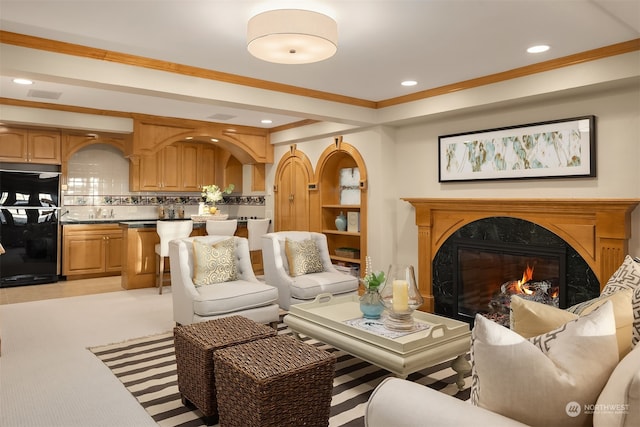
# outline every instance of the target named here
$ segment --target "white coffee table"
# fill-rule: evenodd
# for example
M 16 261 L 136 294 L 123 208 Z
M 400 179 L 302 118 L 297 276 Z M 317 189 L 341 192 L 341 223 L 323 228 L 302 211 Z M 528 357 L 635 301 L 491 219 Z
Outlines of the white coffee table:
M 358 295 L 332 297 L 329 293 L 318 296 L 313 302 L 292 305 L 288 314 L 282 320 L 294 333 L 297 338 L 302 334 L 326 343 L 389 371 L 402 378 L 412 373 L 448 360 L 453 359 L 452 367 L 458 375 L 456 383 L 460 390 L 464 387 L 464 376 L 472 369 L 465 356 L 470 351 L 470 329 L 467 323 L 419 311 L 414 312 L 414 319 L 425 324 L 427 329 L 393 338 L 375 333 L 344 322 L 363 317 L 359 307 Z

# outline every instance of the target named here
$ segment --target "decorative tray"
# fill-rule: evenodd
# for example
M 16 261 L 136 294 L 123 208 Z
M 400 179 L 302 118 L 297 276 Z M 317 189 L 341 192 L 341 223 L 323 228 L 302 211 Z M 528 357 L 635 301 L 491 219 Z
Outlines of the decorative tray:
M 191 214 L 191 219 L 195 222 L 205 222 L 208 220 L 224 220 L 228 219 L 229 214 L 219 214 L 218 213 L 214 214 L 192 215 Z

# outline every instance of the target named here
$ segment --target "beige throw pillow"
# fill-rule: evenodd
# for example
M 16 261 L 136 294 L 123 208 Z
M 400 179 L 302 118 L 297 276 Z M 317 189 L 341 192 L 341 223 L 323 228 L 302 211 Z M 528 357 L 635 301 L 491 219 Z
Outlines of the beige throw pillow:
M 235 242 L 233 237 L 216 243 L 212 245 L 203 243 L 197 240 L 193 240 L 194 258 L 194 273 L 193 282 L 196 287 L 237 280 L 237 268 L 235 260 Z
M 471 399 L 474 404 L 531 426 L 591 426 L 592 415 L 584 411 L 585 406 L 594 404 L 618 361 L 617 343 L 615 336 L 615 322 L 612 303 L 608 301 L 593 312 L 567 323 L 548 333 L 528 339 L 480 315 L 476 315 L 472 338 L 472 382 Z
M 632 299 L 632 306 L 634 319 L 632 333 L 632 348 L 640 342 L 640 263 L 633 260 L 631 256 L 627 255 L 622 264 L 618 269 L 611 277 L 602 291 L 600 295 L 610 295 L 622 289 L 628 289 L 633 292 Z
M 631 306 L 631 291 L 623 290 L 612 295 L 602 296 L 576 305 L 564 310 L 546 304 L 530 301 L 514 295 L 511 299 L 511 305 L 510 328 L 524 337 L 528 338 L 546 333 L 568 322 L 593 311 L 607 301 L 612 301 L 616 326 L 616 334 L 620 360 L 631 350 L 631 344 L 633 317 Z
M 322 272 L 324 269 L 318 248 L 316 242 L 312 239 L 308 239 L 301 241 L 296 241 L 286 238 L 285 245 L 285 251 L 289 267 L 289 275 L 294 277 L 310 273 Z

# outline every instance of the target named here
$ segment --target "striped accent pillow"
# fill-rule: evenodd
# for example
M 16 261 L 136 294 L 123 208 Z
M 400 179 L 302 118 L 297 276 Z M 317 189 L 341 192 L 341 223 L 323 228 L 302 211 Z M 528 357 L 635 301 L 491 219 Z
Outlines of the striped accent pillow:
M 632 341 L 632 347 L 635 347 L 640 341 L 640 263 L 635 261 L 631 256 L 627 255 L 622 264 L 618 269 L 611 277 L 602 291 L 600 295 L 610 295 L 621 289 L 629 289 L 633 292 L 631 301 L 632 305 L 634 321 L 633 320 Z

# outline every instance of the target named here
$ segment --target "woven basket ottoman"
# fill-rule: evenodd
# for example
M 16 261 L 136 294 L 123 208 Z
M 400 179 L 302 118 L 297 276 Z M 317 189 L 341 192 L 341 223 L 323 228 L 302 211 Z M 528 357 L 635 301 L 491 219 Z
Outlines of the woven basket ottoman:
M 231 316 L 193 324 L 174 327 L 174 337 L 178 384 L 179 390 L 183 404 L 190 407 L 195 406 L 203 413 L 204 417 L 203 421 L 209 426 L 218 423 L 218 418 L 213 355 L 214 351 L 238 344 L 244 343 L 259 339 L 275 336 L 277 332 L 271 327 L 259 324 L 243 316 Z
M 272 427 L 327 426 L 329 421 L 335 363 L 335 355 L 287 336 L 278 336 L 231 347 L 215 352 L 214 358 L 220 425 L 224 427 L 236 426 L 241 427 Z

